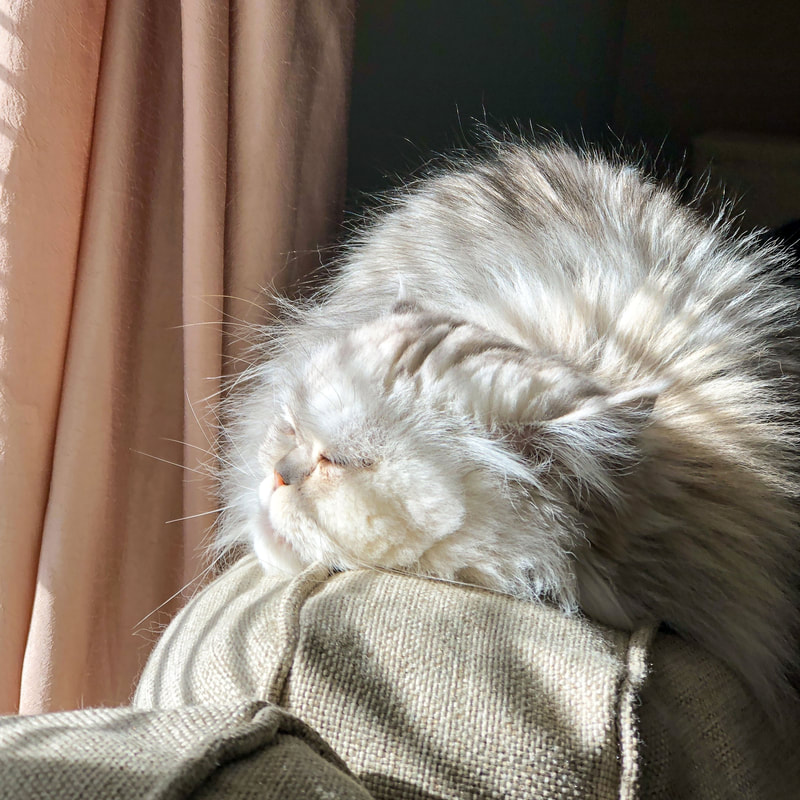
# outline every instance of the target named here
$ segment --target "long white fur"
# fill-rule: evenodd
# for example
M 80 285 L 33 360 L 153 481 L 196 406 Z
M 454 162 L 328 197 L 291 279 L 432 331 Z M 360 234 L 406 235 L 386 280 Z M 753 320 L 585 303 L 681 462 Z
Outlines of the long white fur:
M 527 598 L 550 597 L 567 610 L 580 609 L 604 623 L 626 627 L 657 619 L 704 646 L 736 669 L 771 709 L 792 694 L 785 677 L 796 661 L 798 557 L 796 374 L 789 339 L 799 298 L 779 283 L 782 255 L 680 206 L 673 192 L 627 166 L 558 146 L 538 147 L 499 143 L 493 157 L 458 164 L 410 189 L 355 239 L 329 287 L 314 302 L 293 307 L 283 323 L 268 330 L 228 407 L 226 466 L 219 481 L 227 509 L 220 522 L 218 546 L 252 545 L 266 568 L 293 570 L 318 559 L 340 569 L 374 566 L 472 583 Z M 276 466 L 292 479 L 276 483 Z

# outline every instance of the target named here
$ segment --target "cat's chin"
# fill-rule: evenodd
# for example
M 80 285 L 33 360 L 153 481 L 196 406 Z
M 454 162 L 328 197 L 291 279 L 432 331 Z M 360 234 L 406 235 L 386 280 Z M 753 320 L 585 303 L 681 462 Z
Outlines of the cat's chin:
M 282 574 L 290 576 L 296 575 L 307 565 L 302 562 L 294 549 L 288 541 L 275 531 L 269 520 L 269 510 L 273 492 L 272 479 L 264 479 L 258 489 L 258 509 L 250 519 L 250 539 L 255 553 L 265 572 L 269 574 Z
M 305 566 L 289 543 L 261 521 L 257 519 L 251 522 L 251 539 L 254 551 L 265 572 L 270 574 L 279 573 L 291 576 L 298 574 Z

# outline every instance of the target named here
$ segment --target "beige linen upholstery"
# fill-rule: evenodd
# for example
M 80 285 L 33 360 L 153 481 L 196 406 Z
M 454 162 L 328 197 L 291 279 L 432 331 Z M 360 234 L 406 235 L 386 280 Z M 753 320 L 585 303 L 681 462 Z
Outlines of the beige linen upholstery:
M 231 703 L 244 698 L 267 699 L 298 715 L 322 735 L 376 798 L 467 798 L 797 797 L 797 730 L 778 736 L 742 687 L 725 668 L 673 636 L 644 630 L 629 636 L 538 605 L 470 588 L 368 571 L 333 574 L 314 566 L 290 583 L 265 577 L 253 557 L 246 557 L 194 599 L 166 631 L 144 671 L 135 700 L 138 709 L 179 708 L 188 704 Z
M 203 798 L 278 800 L 286 798 L 340 798 L 344 800 L 367 800 L 370 796 L 348 773 L 345 766 L 319 737 L 303 723 L 282 710 L 260 702 L 246 701 L 234 706 L 204 707 L 198 706 L 159 711 L 137 711 L 127 708 L 93 709 L 25 717 L 0 718 L 0 797 L 16 800 L 88 800 L 114 798 L 121 800 Z

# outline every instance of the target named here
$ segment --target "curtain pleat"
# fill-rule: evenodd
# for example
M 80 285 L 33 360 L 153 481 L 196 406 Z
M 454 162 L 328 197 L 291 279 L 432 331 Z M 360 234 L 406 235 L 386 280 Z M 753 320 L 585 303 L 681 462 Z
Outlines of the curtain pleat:
M 242 352 L 235 335 L 225 336 L 223 320 L 262 321 L 266 312 L 257 294 L 260 286 L 293 286 L 319 264 L 318 253 L 335 233 L 343 193 L 346 109 L 353 16 L 350 0 L 254 1 L 27 0 L 0 14 L 0 37 L 7 55 L 1 93 L 0 167 L 3 171 L 0 271 L 0 674 L 1 710 L 29 712 L 124 703 L 160 629 L 194 589 L 206 563 L 201 548 L 216 508 L 204 470 L 215 438 L 213 408 L 224 372 L 237 369 Z
M 2 176 L 0 199 L 0 711 L 11 712 L 19 706 L 22 669 L 33 609 L 44 518 L 48 496 L 80 237 L 83 201 L 86 186 L 105 11 L 104 4 L 87 6 L 77 31 L 69 25 L 71 11 L 62 0 L 41 0 L 34 9 L 30 4 L 6 3 L 0 12 L 0 165 Z M 58 52 L 58 69 L 52 63 Z
M 183 3 L 182 45 L 184 54 L 183 93 L 184 134 L 183 139 L 184 185 L 183 232 L 183 356 L 184 360 L 183 445 L 182 462 L 188 467 L 183 486 L 184 543 L 183 570 L 186 582 L 193 578 L 206 531 L 212 519 L 208 499 L 213 487 L 203 468 L 215 439 L 214 418 L 209 416 L 207 399 L 212 400 L 221 390 L 223 347 L 222 306 L 226 291 L 225 268 L 225 243 L 227 215 L 230 35 L 228 2 L 195 1 Z

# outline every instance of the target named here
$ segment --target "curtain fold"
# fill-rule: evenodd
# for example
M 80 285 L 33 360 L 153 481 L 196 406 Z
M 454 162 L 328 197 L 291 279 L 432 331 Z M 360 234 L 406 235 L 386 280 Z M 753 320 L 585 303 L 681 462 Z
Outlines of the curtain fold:
M 346 112 L 353 19 L 352 0 L 190 0 L 166 4 L 157 0 L 29 0 L 7 4 L 0 14 L 0 115 L 0 167 L 3 173 L 0 215 L 0 642 L 0 710 L 32 712 L 126 702 L 159 629 L 177 609 L 205 567 L 202 546 L 215 506 L 203 468 L 215 441 L 212 409 L 224 371 L 238 368 L 237 337 L 223 335 L 222 319 L 258 322 L 266 314 L 257 299 L 260 286 L 293 286 L 319 264 L 318 252 L 335 234 L 343 194 Z

